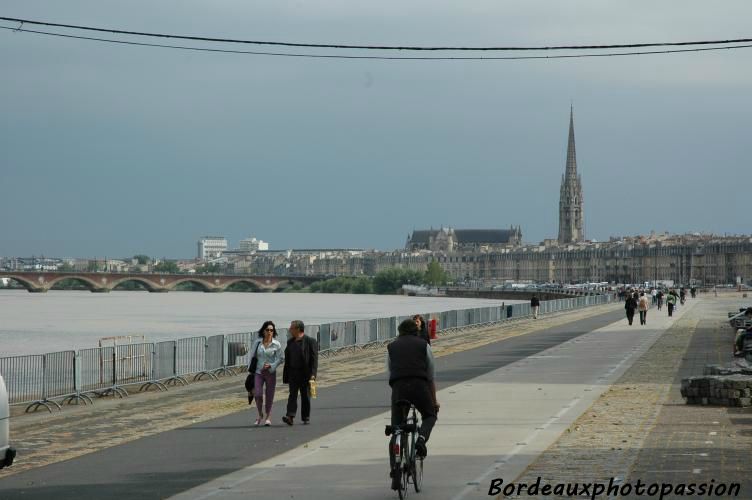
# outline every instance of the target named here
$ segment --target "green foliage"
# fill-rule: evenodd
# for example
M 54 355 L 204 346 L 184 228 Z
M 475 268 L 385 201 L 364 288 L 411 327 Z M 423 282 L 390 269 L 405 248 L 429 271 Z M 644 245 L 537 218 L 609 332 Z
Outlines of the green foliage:
M 224 270 L 222 265 L 218 263 L 207 263 L 196 267 L 196 273 L 222 273 Z
M 376 294 L 394 294 L 405 284 L 411 284 L 418 285 L 423 283 L 424 273 L 417 271 L 395 268 L 380 271 L 373 279 L 373 289 Z
M 70 263 L 66 262 L 59 266 L 58 266 L 57 270 L 61 272 L 71 272 L 75 271 L 75 269 Z
M 148 264 L 151 260 L 152 259 L 148 256 L 143 254 L 139 254 L 132 257 L 135 259 L 139 265 L 144 265 Z
M 90 272 L 97 272 L 102 271 L 104 267 L 102 263 L 101 265 L 97 260 L 89 260 L 87 266 L 87 271 Z
M 177 263 L 173 261 L 167 261 L 165 260 L 154 266 L 153 269 L 154 272 L 167 273 L 178 273 L 179 269 Z
M 445 285 L 449 279 L 449 275 L 441 266 L 438 262 L 434 260 L 429 263 L 426 271 L 424 277 L 424 283 L 431 286 L 438 286 Z
M 364 294 L 373 293 L 372 282 L 371 278 L 365 277 L 355 277 L 343 276 L 311 284 L 309 290 L 314 293 L 345 293 Z

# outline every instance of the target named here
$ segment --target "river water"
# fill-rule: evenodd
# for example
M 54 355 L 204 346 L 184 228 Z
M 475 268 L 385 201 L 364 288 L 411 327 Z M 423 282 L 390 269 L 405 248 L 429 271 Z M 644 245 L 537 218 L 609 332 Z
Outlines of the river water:
M 123 335 L 142 335 L 150 342 L 197 336 L 243 332 L 259 329 L 264 320 L 271 319 L 278 327 L 287 327 L 292 319 L 300 319 L 309 324 L 362 319 L 500 305 L 499 301 L 480 299 L 464 299 L 440 297 L 421 297 L 325 294 L 222 293 L 216 294 L 193 292 L 150 293 L 141 291 L 120 291 L 97 295 L 87 291 L 50 291 L 44 294 L 32 294 L 22 290 L 0 290 L 0 357 L 13 355 L 32 354 L 96 347 L 100 338 Z

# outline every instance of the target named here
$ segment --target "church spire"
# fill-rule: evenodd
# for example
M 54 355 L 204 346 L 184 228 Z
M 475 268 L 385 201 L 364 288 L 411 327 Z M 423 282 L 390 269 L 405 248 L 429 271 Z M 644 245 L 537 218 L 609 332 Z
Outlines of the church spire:
M 576 155 L 575 138 L 573 120 L 573 105 L 570 105 L 570 115 L 569 130 L 567 154 L 566 169 L 566 176 L 576 176 L 577 172 Z
M 559 214 L 559 232 L 558 241 L 562 244 L 574 243 L 584 241 L 583 197 L 580 177 L 577 172 L 575 141 L 573 118 L 573 107 L 571 104 L 567 153 L 565 173 L 562 177 L 560 193 Z

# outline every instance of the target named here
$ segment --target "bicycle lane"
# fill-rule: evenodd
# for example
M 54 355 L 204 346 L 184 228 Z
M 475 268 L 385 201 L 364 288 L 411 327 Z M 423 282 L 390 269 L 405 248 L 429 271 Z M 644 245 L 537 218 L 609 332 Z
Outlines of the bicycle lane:
M 491 479 L 503 479 L 505 484 L 513 480 L 552 443 L 655 342 L 672 323 L 691 308 L 685 305 L 672 319 L 651 309 L 648 326 L 629 325 L 622 319 L 508 364 L 500 362 L 508 354 L 494 348 L 475 355 L 474 363 L 501 367 L 443 389 L 438 396 L 443 407 L 428 446 L 422 497 L 444 499 L 487 498 Z M 290 497 L 314 500 L 336 498 L 380 499 L 397 494 L 389 491 L 387 444 L 383 431 L 389 415 L 384 412 L 361 420 L 264 461 L 221 477 L 175 496 L 173 500 L 235 499 L 253 496 L 265 498 L 283 494 Z M 453 378 L 474 371 L 470 366 L 448 365 L 450 360 L 439 358 L 437 372 Z

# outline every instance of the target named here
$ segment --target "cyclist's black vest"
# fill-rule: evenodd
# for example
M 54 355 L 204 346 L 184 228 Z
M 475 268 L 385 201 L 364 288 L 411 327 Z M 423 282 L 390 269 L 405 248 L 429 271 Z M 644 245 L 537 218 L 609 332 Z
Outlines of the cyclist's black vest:
M 390 365 L 390 376 L 389 383 L 391 386 L 395 380 L 406 378 L 420 378 L 428 381 L 429 379 L 427 356 L 427 342 L 416 335 L 400 335 L 395 341 L 388 345 L 388 349 Z

